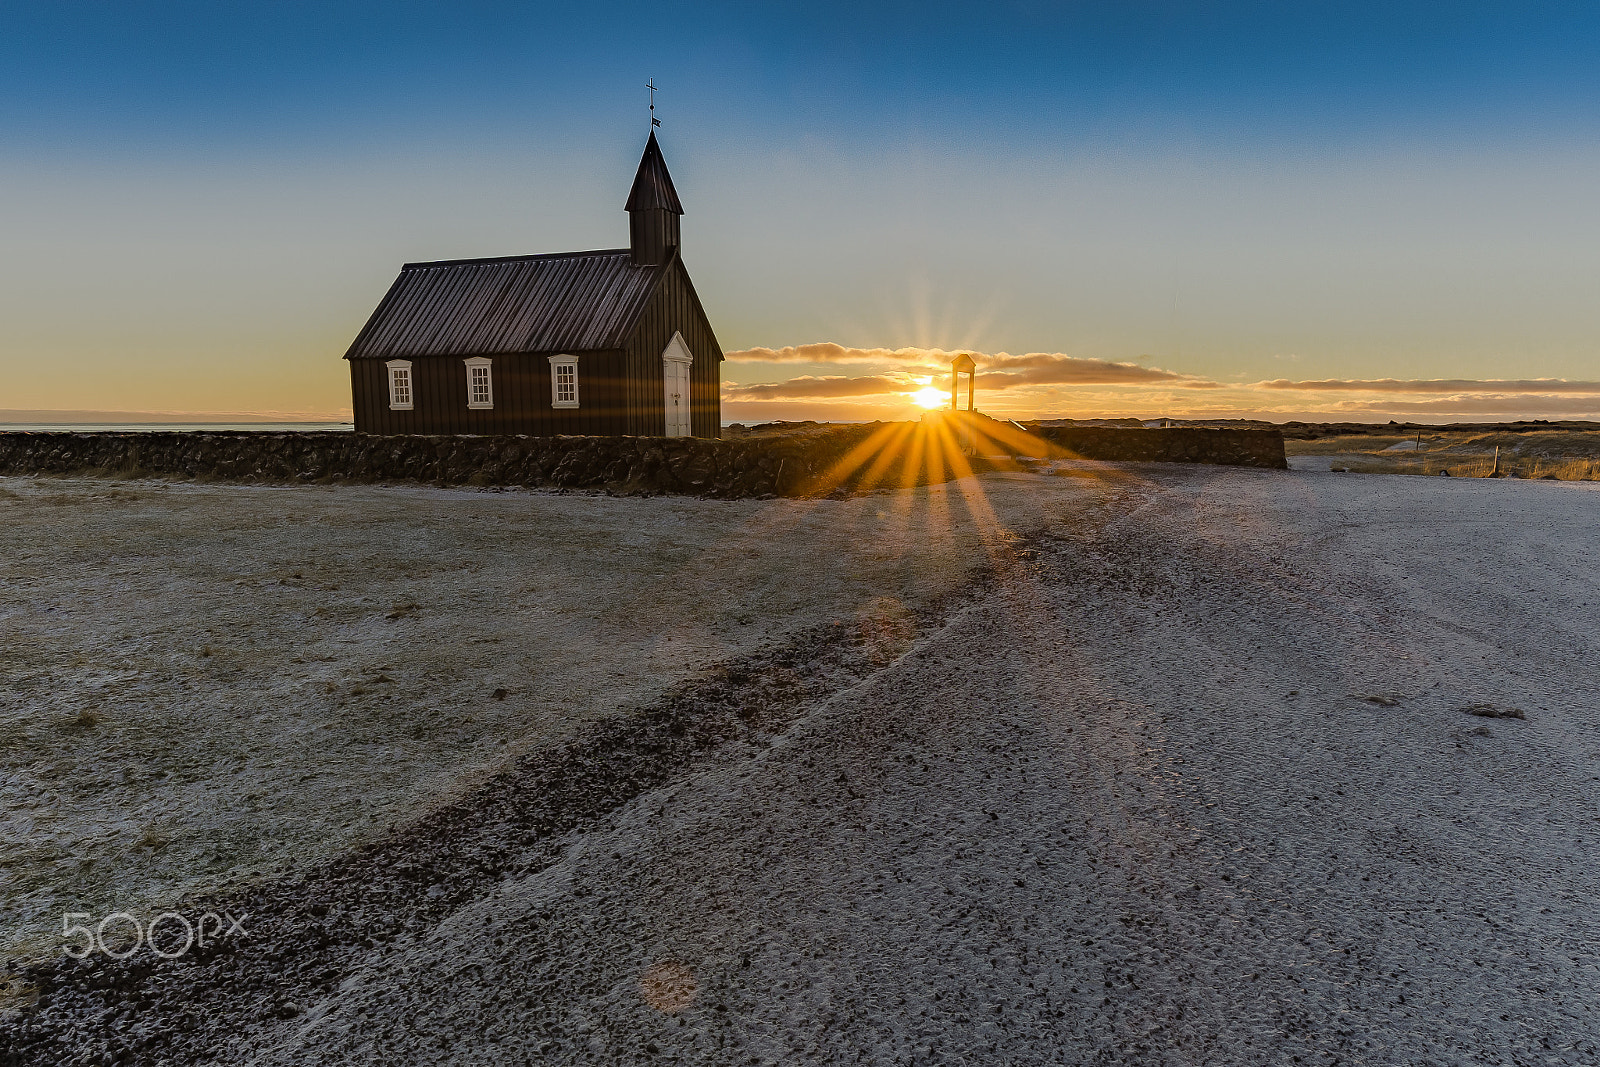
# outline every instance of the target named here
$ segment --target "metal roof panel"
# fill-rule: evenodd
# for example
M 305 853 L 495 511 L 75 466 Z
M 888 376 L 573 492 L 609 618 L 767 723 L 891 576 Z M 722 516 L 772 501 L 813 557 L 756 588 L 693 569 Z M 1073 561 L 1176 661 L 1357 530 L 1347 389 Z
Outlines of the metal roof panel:
M 347 354 L 347 358 L 397 358 L 432 355 L 472 355 L 497 353 L 587 351 L 619 347 L 670 263 L 637 267 L 626 249 L 605 251 L 407 264 Z

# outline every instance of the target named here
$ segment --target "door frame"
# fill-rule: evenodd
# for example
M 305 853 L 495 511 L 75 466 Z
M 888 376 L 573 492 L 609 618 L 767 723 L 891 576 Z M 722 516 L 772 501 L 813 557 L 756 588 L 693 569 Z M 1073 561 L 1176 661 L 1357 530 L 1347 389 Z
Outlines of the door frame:
M 668 437 L 693 436 L 693 388 L 691 368 L 694 358 L 683 339 L 681 332 L 675 332 L 662 354 L 663 373 L 664 429 L 663 435 Z M 683 392 L 678 398 L 680 402 L 676 433 L 673 419 L 674 397 L 672 391 L 673 379 L 681 373 Z

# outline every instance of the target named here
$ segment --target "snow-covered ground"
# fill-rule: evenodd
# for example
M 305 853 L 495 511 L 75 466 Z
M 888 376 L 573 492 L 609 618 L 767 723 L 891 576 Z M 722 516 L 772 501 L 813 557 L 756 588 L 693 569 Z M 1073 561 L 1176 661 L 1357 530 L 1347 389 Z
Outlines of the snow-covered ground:
M 280 866 L 303 865 L 469 787 L 509 757 L 620 709 L 649 702 L 677 681 L 820 621 L 896 614 L 950 588 L 979 557 L 991 505 L 1025 528 L 1047 504 L 1017 480 L 997 486 L 976 523 L 958 486 L 838 501 L 717 502 L 380 487 L 263 487 L 0 477 L 0 951 L 56 951 L 64 912 L 156 914 L 187 892 Z M 1097 484 L 1074 479 L 1058 497 L 1096 496 Z
M 1600 660 L 1596 648 L 1598 491 L 1590 486 L 1169 469 L 1052 528 L 1035 555 L 1004 564 L 1005 582 L 864 685 L 831 699 L 771 749 L 732 752 L 696 776 L 645 796 L 604 827 L 573 840 L 558 865 L 501 885 L 257 1044 L 257 1063 L 636 1062 L 658 1055 L 686 1063 L 1593 1063 L 1600 1054 Z M 1471 717 L 1459 709 L 1485 703 L 1524 710 L 1526 720 Z
M 618 513 L 611 535 L 639 538 L 611 559 L 645 552 L 658 536 L 648 508 L 729 525 L 700 544 L 752 544 L 749 580 L 784 567 L 758 598 L 788 595 L 811 618 L 932 594 L 892 563 L 919 554 L 930 537 L 907 535 L 874 575 L 820 558 L 834 552 L 862 561 L 896 510 L 953 520 L 940 575 L 970 555 L 986 560 L 1000 576 L 874 673 L 813 706 L 770 744 L 728 744 L 695 768 L 564 839 L 557 860 L 512 870 L 418 933 L 336 963 L 334 984 L 290 1007 L 265 1002 L 226 1060 L 262 1064 L 431 1063 L 1596 1063 L 1600 1051 L 1600 654 L 1596 647 L 1600 486 L 1578 483 L 1345 476 L 1151 465 L 1080 472 L 1090 477 L 990 476 L 929 492 L 799 505 L 781 525 L 759 526 L 760 506 L 559 498 L 551 507 L 576 530 Z M 472 544 L 544 502 L 461 495 L 490 509 Z M 422 496 L 441 509 L 433 537 L 457 527 L 456 496 Z M 737 652 L 737 626 L 702 623 L 720 654 Z M 355 514 L 403 496 L 338 492 Z M 352 524 L 341 545 L 388 543 Z M 706 584 L 733 583 L 735 563 L 716 564 Z M 1485 705 L 1524 712 L 1523 719 L 1466 714 Z M 478 616 L 460 608 L 452 648 Z M 160 1014 L 130 1013 L 130 1025 L 160 1025 Z

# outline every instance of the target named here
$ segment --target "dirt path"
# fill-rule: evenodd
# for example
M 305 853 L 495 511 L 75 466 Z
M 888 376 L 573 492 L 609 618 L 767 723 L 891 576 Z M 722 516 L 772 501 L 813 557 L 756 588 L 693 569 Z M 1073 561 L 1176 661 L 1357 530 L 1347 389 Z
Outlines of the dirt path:
M 1592 558 L 1600 495 L 1588 486 L 1172 470 L 1116 486 L 1105 504 L 1064 515 L 1032 542 L 990 541 L 993 579 L 895 629 L 828 635 L 686 696 L 625 745 L 585 750 L 592 794 L 615 797 L 572 821 L 449 838 L 499 844 L 480 868 L 430 898 L 425 878 L 397 898 L 407 921 L 362 955 L 337 907 L 322 924 L 279 914 L 283 929 L 325 933 L 241 949 L 233 976 L 195 984 L 179 970 L 147 975 L 116 996 L 64 987 L 33 1018 L 33 1036 L 89 1051 L 112 1035 L 135 1062 L 210 1050 L 229 1063 L 773 1062 L 1260 1063 L 1591 1063 L 1599 1012 L 1600 671 L 1594 621 L 1600 589 Z M 188 1043 L 178 1005 L 193 1015 L 238 1013 L 239 1026 Z M 607 793 L 652 743 L 675 769 Z M 1464 715 L 1464 706 L 1521 708 L 1522 720 Z M 297 977 L 273 989 L 274 967 Z

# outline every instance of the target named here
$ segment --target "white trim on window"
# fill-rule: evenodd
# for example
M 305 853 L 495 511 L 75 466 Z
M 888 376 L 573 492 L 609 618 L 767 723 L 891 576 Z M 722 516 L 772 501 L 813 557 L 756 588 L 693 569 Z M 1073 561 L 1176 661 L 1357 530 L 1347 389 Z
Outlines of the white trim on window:
M 558 355 L 548 357 L 551 368 L 551 408 L 576 408 L 580 407 L 579 394 L 579 381 L 577 369 L 578 357 L 573 355 Z
M 472 357 L 464 360 L 467 389 L 467 408 L 475 410 L 485 410 L 494 408 L 493 396 L 492 361 L 485 357 Z
M 407 360 L 392 360 L 386 362 L 389 393 L 389 410 L 412 410 L 414 401 L 414 378 L 412 372 L 412 363 Z

